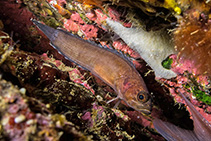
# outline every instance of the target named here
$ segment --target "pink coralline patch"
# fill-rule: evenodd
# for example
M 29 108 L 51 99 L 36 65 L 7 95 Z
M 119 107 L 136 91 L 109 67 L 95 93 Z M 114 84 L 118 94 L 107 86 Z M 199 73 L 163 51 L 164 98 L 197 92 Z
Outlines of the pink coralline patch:
M 188 78 L 182 75 L 178 75 L 177 78 L 178 81 L 176 82 L 179 84 L 184 84 L 188 82 Z M 175 84 L 172 82 L 168 83 L 172 86 Z
M 62 65 L 61 61 L 57 60 L 55 60 L 55 63 L 57 67 Z
M 110 19 L 117 20 L 119 20 L 121 15 L 119 14 L 120 13 L 115 10 L 111 8 L 108 8 L 108 12 Z
M 68 72 L 70 80 L 74 82 L 82 85 L 89 90 L 94 94 L 95 94 L 95 91 L 91 88 L 87 82 L 84 77 L 77 68 L 72 68 L 72 70 Z M 60 67 L 64 68 L 65 66 L 60 60 L 56 60 L 52 58 L 49 58 L 47 54 L 45 53 L 43 54 L 42 55 L 42 59 L 48 62 L 55 64 L 57 68 L 58 66 L 58 68 Z
M 94 94 L 95 94 L 95 92 L 89 85 L 85 79 L 84 81 L 85 78 L 84 77 L 77 68 L 74 69 L 73 70 L 68 72 L 69 74 L 70 81 L 71 80 L 74 82 L 82 85 L 89 90 Z
M 120 14 L 118 12 L 111 8 L 106 9 L 108 10 L 108 16 L 101 11 L 103 10 L 97 9 L 93 11 L 95 12 L 92 12 L 86 13 L 86 17 L 90 19 L 88 20 L 95 21 L 93 22 L 97 23 L 98 26 L 103 29 L 106 30 L 102 25 L 103 24 L 104 24 L 107 18 L 113 19 L 114 20 L 118 20 L 120 18 Z
M 123 44 L 123 43 L 119 41 L 115 41 L 114 43 L 113 41 L 113 47 L 114 45 L 115 49 L 119 50 L 123 49 L 126 45 L 127 44 Z
M 80 30 L 82 31 L 87 39 L 94 38 L 98 37 L 97 36 L 98 28 L 93 25 L 87 24 L 83 21 L 78 13 L 74 13 L 70 16 L 72 17 L 68 20 L 66 20 L 68 19 L 64 20 L 64 28 L 68 30 L 69 31 L 71 31 L 76 33 Z
M 91 38 L 96 38 L 97 36 L 98 28 L 93 25 L 91 25 L 85 24 L 87 25 L 80 26 L 80 28 L 85 35 L 87 39 L 88 37 L 88 39 Z
M 187 89 L 187 90 L 183 88 L 183 84 L 186 84 L 188 80 L 188 78 L 184 76 L 177 76 L 177 83 L 169 81 L 166 81 L 164 79 L 160 79 L 161 81 L 165 81 L 165 83 L 169 85 L 170 86 L 169 90 L 171 94 L 174 98 L 174 100 L 178 103 L 182 103 L 186 105 L 186 102 L 184 100 L 176 91 L 179 89 L 180 92 L 184 94 L 185 94 L 185 96 L 189 98 L 191 103 L 192 103 L 197 110 L 198 111 L 201 113 L 204 118 L 210 122 L 211 122 L 211 118 L 210 114 L 207 113 L 209 112 L 205 112 L 205 108 L 206 110 L 207 111 L 211 106 L 205 107 L 200 108 L 196 106 L 201 106 L 200 101 L 197 100 L 192 97 L 193 94 L 187 91 L 190 89 Z M 178 89 L 175 89 L 176 88 Z
M 209 80 L 207 76 L 201 75 L 197 77 L 197 82 L 202 84 L 203 85 L 209 85 Z
M 118 20 L 120 18 L 120 14 L 118 12 L 111 8 L 108 8 L 108 16 L 101 11 L 103 10 L 97 9 L 93 12 L 90 12 L 86 14 L 86 17 L 90 19 L 90 20 L 95 22 L 95 24 L 96 22 L 98 26 L 101 26 L 104 22 L 105 24 L 106 19 L 109 18 L 114 20 Z
M 208 107 L 207 107 L 206 111 L 207 109 L 207 113 L 211 114 L 211 106 L 210 106 Z
M 174 87 L 170 88 L 169 89 L 170 93 L 174 98 L 176 101 L 176 102 L 186 104 L 183 98 L 181 98 L 179 94 L 176 92 L 175 88 L 177 87 L 181 87 L 181 84 L 178 84 L 174 83 L 176 84 L 172 85 Z M 179 90 L 183 93 L 187 93 L 185 90 L 181 89 Z
M 11 105 L 13 106 L 9 107 L 8 112 L 12 114 L 13 114 L 17 113 L 20 109 L 21 108 L 17 105 Z
M 91 119 L 91 113 L 90 112 L 86 112 L 81 118 L 84 120 L 88 120 Z
M 85 82 L 79 83 L 81 84 L 86 88 L 89 90 L 94 94 L 95 94 L 95 92 L 90 86 L 87 82 L 88 81 L 83 81 Z
M 184 74 L 185 71 L 188 71 L 188 73 L 192 73 L 193 75 L 197 77 L 197 82 L 202 84 L 203 85 L 207 85 L 209 84 L 208 79 L 209 78 L 205 75 L 201 74 L 199 74 L 196 68 L 198 67 L 194 67 L 194 63 L 192 61 L 188 60 L 184 60 L 182 57 L 178 60 L 177 61 L 177 57 L 176 55 L 172 55 L 169 57 L 173 59 L 172 68 L 173 71 L 178 74 Z M 181 78 L 177 78 L 180 82 L 181 80 L 184 81 Z M 188 78 L 186 77 L 183 78 L 186 79 L 186 82 Z
M 105 120 L 106 116 L 107 115 L 103 114 L 104 112 L 104 108 L 101 106 L 97 105 L 97 103 L 94 103 L 93 106 L 93 113 L 96 113 L 97 111 L 97 115 L 93 115 L 97 117 L 94 118 L 95 122 L 97 122 L 103 120 Z
M 89 127 L 93 127 L 93 122 L 95 121 L 93 121 L 91 112 L 86 112 L 81 118 L 86 121 L 88 121 L 88 125 Z
M 92 14 L 86 14 L 87 18 L 90 18 L 88 19 L 92 20 L 98 24 L 99 26 L 103 24 L 101 23 L 104 22 L 108 17 L 101 11 L 103 10 L 97 9 L 96 8 L 94 15 Z
M 128 23 L 123 23 L 123 27 L 124 25 L 125 27 L 130 28 L 132 25 L 132 23 L 126 22 Z
M 97 123 L 103 121 L 101 120 L 105 120 L 106 116 L 107 115 L 103 114 L 104 112 L 104 108 L 101 106 L 97 105 L 97 103 L 93 103 L 92 112 L 86 112 L 81 118 L 84 120 L 88 120 L 89 126 L 92 127 L 97 125 Z
M 75 14 L 74 12 L 71 16 L 71 20 L 79 24 L 85 24 L 85 23 L 81 18 L 79 14 L 75 12 Z
M 107 48 L 111 49 L 109 45 L 107 45 L 107 43 L 103 41 L 99 41 L 102 46 L 106 46 Z
M 117 117 L 121 118 L 126 122 L 130 120 L 130 118 L 125 114 L 121 111 L 116 109 L 112 109 L 112 110 L 115 114 Z
M 3 96 L 2 96 L 7 104 L 7 114 L 3 114 L 2 117 L 2 124 L 4 129 L 7 133 L 9 138 L 13 139 L 14 140 L 25 140 L 27 136 L 30 132 L 27 132 L 27 130 L 29 131 L 32 126 L 35 125 L 37 120 L 34 118 L 36 118 L 36 114 L 31 111 L 28 106 L 25 99 L 22 98 L 19 93 L 14 93 L 16 92 Z M 13 102 L 12 103 L 10 102 L 13 98 Z M 29 121 L 33 121 L 33 123 L 31 122 Z M 32 130 L 31 132 L 33 132 Z M 29 124 L 30 123 L 32 124 Z
M 172 70 L 178 74 L 182 74 L 186 71 L 190 72 L 188 73 L 198 74 L 197 67 L 194 66 L 194 62 L 190 60 L 187 60 L 186 58 L 186 60 L 181 57 L 180 58 L 179 60 L 178 60 L 176 55 L 172 55 L 169 57 L 173 59 L 172 68 Z
M 52 60 L 48 57 L 47 53 L 43 53 L 45 54 L 42 54 L 42 59 L 45 60 Z
M 70 19 L 65 19 L 64 22 L 64 28 L 68 30 L 69 31 L 71 31 L 77 33 L 81 27 L 82 26 L 86 23 L 83 21 L 78 13 L 74 12 L 74 14 L 73 12 Z
M 98 106 L 95 102 L 93 105 L 93 109 L 98 110 L 99 110 L 99 114 L 101 115 L 103 113 L 104 109 L 102 106 Z
M 70 79 L 74 81 L 76 83 L 82 83 L 82 79 L 85 79 L 83 75 L 81 75 L 80 71 L 76 68 L 74 69 L 73 70 L 68 72 L 69 74 Z
M 52 62 L 52 60 L 55 66 L 56 64 L 56 67 L 59 67 L 63 65 L 63 64 L 60 60 L 56 60 L 48 57 L 47 53 L 43 53 L 41 57 L 43 60 Z
M 75 22 L 70 19 L 69 20 L 65 19 L 64 22 L 64 28 L 68 30 L 69 31 L 71 31 L 77 33 L 79 31 L 79 27 Z
M 123 51 L 125 53 L 130 55 L 131 57 L 136 58 L 140 58 L 140 55 L 136 52 L 130 48 L 129 49 L 129 45 L 128 47 L 125 43 L 123 43 L 120 41 L 115 41 L 114 40 L 113 45 L 115 49 Z
M 97 17 L 95 13 L 93 12 L 88 12 L 90 13 L 86 13 L 86 17 L 90 19 L 88 20 L 95 21 L 97 20 Z
M 175 88 L 181 87 L 180 88 L 180 90 L 187 96 L 188 96 L 191 102 L 194 106 L 202 115 L 206 119 L 210 122 L 211 120 L 210 115 L 206 113 L 209 113 L 207 109 L 209 109 L 211 106 L 208 105 L 200 108 L 197 106 L 202 106 L 201 101 L 199 101 L 194 97 L 193 93 L 187 92 L 189 89 L 191 92 L 191 88 L 185 90 L 185 88 L 183 88 L 183 85 L 185 85 L 189 83 L 192 83 L 188 75 L 188 73 L 193 75 L 189 76 L 194 78 L 201 86 L 205 87 L 209 84 L 209 80 L 207 76 L 199 73 L 198 72 L 196 68 L 198 67 L 194 67 L 194 63 L 191 61 L 186 59 L 186 60 L 181 57 L 178 61 L 175 54 L 170 57 L 173 58 L 174 61 L 172 65 L 173 67 L 173 69 L 176 73 L 181 74 L 176 77 L 177 83 L 171 82 L 166 82 L 173 88 L 169 88 L 171 95 L 174 97 L 175 101 L 181 103 L 186 104 L 184 100 L 180 96 L 176 91 L 175 93 Z M 177 63 L 178 62 L 180 63 Z

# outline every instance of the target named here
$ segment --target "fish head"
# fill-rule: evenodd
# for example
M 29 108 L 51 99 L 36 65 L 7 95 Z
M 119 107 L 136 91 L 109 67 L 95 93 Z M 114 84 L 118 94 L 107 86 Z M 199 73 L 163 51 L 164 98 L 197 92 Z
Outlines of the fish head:
M 141 112 L 145 114 L 150 114 L 151 112 L 152 102 L 151 97 L 147 89 L 146 90 L 146 86 L 141 83 L 141 84 L 135 81 L 128 81 L 127 85 L 128 86 L 124 85 L 124 90 L 122 92 L 122 98 L 127 104 L 129 106 L 136 110 Z

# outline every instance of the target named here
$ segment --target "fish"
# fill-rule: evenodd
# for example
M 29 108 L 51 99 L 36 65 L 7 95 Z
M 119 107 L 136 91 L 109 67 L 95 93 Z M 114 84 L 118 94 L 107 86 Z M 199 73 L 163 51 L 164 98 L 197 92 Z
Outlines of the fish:
M 211 139 L 211 124 L 195 109 L 192 103 L 188 101 L 186 97 L 180 92 L 181 96 L 182 96 L 186 103 L 189 108 L 192 115 L 194 128 L 192 129 L 194 130 L 189 130 L 183 129 L 171 123 L 163 121 L 157 118 L 156 117 L 153 121 L 153 124 L 155 128 L 166 140 L 171 141 L 187 141 L 185 140 L 192 141 L 210 141 Z
M 176 54 L 175 49 L 174 51 L 174 46 L 170 39 L 167 38 L 169 37 L 162 32 L 160 31 L 150 31 L 148 32 L 140 28 L 129 28 L 125 27 L 120 23 L 116 21 L 110 20 L 112 19 L 107 18 L 106 21 L 108 25 L 129 47 L 138 52 L 147 64 L 152 68 L 155 73 L 156 78 L 161 78 L 170 79 L 177 76 L 177 74 L 171 70 L 167 69 L 162 66 L 162 62 L 169 56 L 172 54 Z
M 33 19 L 32 21 L 49 39 L 52 46 L 61 54 L 67 59 L 73 62 L 90 71 L 94 75 L 98 77 L 112 88 L 113 88 L 117 95 L 116 99 L 123 100 L 130 107 L 145 114 L 150 114 L 151 112 L 152 102 L 151 97 L 149 93 L 145 83 L 143 79 L 134 66 L 129 60 L 125 58 L 120 54 L 116 52 L 111 49 L 101 47 L 93 42 L 90 42 L 83 39 L 66 31 L 59 29 L 55 29 L 41 23 Z

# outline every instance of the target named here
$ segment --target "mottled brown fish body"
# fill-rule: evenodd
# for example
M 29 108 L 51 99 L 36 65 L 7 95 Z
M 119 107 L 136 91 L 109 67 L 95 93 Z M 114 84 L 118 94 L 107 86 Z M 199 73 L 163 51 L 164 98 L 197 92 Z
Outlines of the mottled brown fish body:
M 144 82 L 142 78 L 137 71 L 128 60 L 113 52 L 108 50 L 109 49 L 102 48 L 93 43 L 91 43 L 69 33 L 61 30 L 56 30 L 45 25 L 41 24 L 36 21 L 32 21 L 46 34 L 46 36 L 50 39 L 53 46 L 63 55 L 68 59 L 87 69 L 100 78 L 114 89 L 117 93 L 119 98 L 125 101 L 127 104 L 135 109 L 143 110 L 144 111 L 149 112 L 151 108 L 151 101 L 148 97 L 148 91 Z M 140 93 L 145 97 L 144 102 L 147 104 L 143 106 L 143 101 L 140 102 L 136 95 Z M 139 104 L 137 108 L 132 104 L 130 104 L 131 99 L 132 103 Z M 132 92 L 134 94 L 128 94 Z M 139 97 L 142 98 L 142 95 Z
M 106 82 L 109 85 L 114 88 L 115 80 L 116 80 L 122 77 L 129 76 L 138 78 L 139 83 L 143 82 L 143 80 L 132 65 L 131 64 L 123 58 L 116 54 L 112 52 L 93 44 L 74 36 L 71 36 L 66 33 L 62 31 L 57 30 L 57 36 L 55 40 L 51 41 L 53 45 L 57 47 L 61 51 L 63 55 L 67 57 L 71 60 L 92 72 L 95 76 L 96 75 Z M 147 91 L 145 84 L 143 83 L 143 90 Z

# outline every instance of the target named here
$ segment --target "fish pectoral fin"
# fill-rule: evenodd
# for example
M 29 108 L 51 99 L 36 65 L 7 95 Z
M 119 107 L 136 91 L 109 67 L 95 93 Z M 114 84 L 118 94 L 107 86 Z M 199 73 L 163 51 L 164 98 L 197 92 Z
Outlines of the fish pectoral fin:
M 155 128 L 166 140 L 171 141 L 183 141 L 187 140 L 192 141 L 199 141 L 199 140 L 193 131 L 189 130 L 183 129 L 171 123 L 162 121 L 162 120 L 156 118 L 155 120 L 154 118 L 153 124 Z
M 116 109 L 119 105 L 121 101 L 120 97 L 117 102 L 113 108 Z
M 118 100 L 113 108 L 116 109 L 120 103 L 121 101 L 120 97 L 116 96 L 118 97 L 112 99 L 108 101 L 107 100 L 107 104 L 108 104 L 114 101 Z

